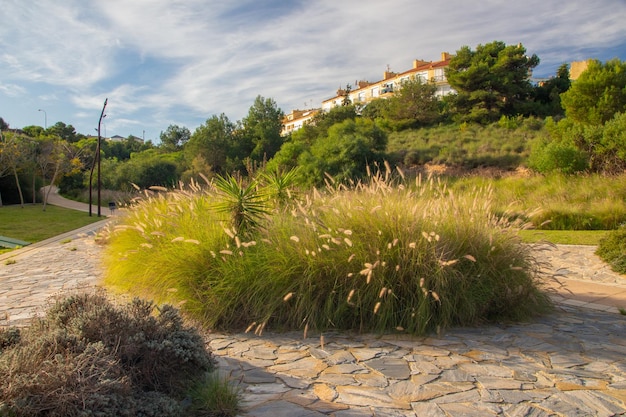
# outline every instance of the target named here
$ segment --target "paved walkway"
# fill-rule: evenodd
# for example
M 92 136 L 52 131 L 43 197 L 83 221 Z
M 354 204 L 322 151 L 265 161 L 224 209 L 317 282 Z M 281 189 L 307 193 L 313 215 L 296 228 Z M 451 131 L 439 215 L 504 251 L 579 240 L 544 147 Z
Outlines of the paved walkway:
M 248 416 L 335 416 L 339 417 L 362 416 L 626 416 L 626 316 L 619 314 L 618 307 L 626 308 L 626 277 L 611 272 L 593 253 L 594 247 L 577 246 L 537 247 L 537 256 L 561 283 L 550 280 L 558 308 L 554 313 L 530 323 L 449 329 L 444 334 L 421 338 L 398 335 L 381 336 L 335 333 L 313 334 L 304 339 L 301 333 L 275 334 L 207 334 L 207 340 L 220 364 L 219 370 L 239 384 Z M 95 243 L 93 235 L 99 223 L 51 240 L 0 256 L 0 324 L 22 324 L 34 314 L 41 313 L 51 295 L 98 286 L 101 275 L 99 259 L 102 248 Z

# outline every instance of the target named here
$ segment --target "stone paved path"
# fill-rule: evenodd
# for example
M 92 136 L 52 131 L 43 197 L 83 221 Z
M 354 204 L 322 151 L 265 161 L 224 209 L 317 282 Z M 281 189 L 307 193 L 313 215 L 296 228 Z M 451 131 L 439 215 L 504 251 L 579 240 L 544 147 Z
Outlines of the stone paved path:
M 383 337 L 337 333 L 310 335 L 304 340 L 302 334 L 207 334 L 207 340 L 220 364 L 220 371 L 232 378 L 242 392 L 247 416 L 335 416 L 339 417 L 364 416 L 626 416 L 626 317 L 615 312 L 573 306 L 562 303 L 555 313 L 534 322 L 509 326 L 490 325 L 477 328 L 455 328 L 440 335 L 424 338 L 393 335 Z M 101 250 L 90 235 L 81 235 L 69 241 L 61 240 L 25 251 L 16 256 L 0 256 L 0 324 L 19 324 L 41 311 L 51 295 L 90 288 L 98 284 L 100 278 L 99 255 Z M 617 288 L 626 284 L 624 277 L 610 272 L 587 247 L 559 247 L 554 251 L 538 253 L 551 269 L 568 280 L 606 283 Z

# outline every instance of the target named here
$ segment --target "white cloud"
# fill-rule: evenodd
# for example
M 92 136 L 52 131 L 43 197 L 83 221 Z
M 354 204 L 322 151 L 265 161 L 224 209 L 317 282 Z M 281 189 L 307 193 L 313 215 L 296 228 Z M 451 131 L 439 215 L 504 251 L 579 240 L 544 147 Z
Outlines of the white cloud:
M 508 0 L 445 0 L 437 2 L 422 0 L 326 0 L 285 2 L 281 0 L 235 0 L 224 2 L 201 0 L 34 0 L 26 4 L 21 0 L 5 0 L 2 13 L 12 18 L 0 25 L 0 104 L 5 108 L 3 97 L 32 96 L 27 107 L 21 109 L 32 118 L 32 107 L 43 105 L 56 108 L 65 122 L 74 123 L 73 117 L 91 127 L 107 96 L 110 102 L 109 129 L 117 119 L 130 129 L 142 125 L 155 136 L 173 120 L 183 121 L 192 130 L 212 114 L 226 113 L 233 120 L 243 117 L 257 95 L 274 98 L 286 112 L 311 100 L 315 106 L 334 94 L 336 88 L 359 79 L 378 80 L 387 65 L 397 72 L 410 68 L 413 59 L 437 60 L 442 51 L 453 52 L 465 44 L 471 47 L 496 40 L 512 43 L 522 42 L 530 54 L 538 54 L 546 73 L 553 73 L 558 65 L 622 46 L 615 55 L 625 60 L 626 4 L 623 0 L 565 0 L 512 2 Z
M 0 92 L 10 97 L 18 97 L 22 95 L 26 94 L 26 89 L 18 85 L 14 84 L 1 84 L 0 82 Z

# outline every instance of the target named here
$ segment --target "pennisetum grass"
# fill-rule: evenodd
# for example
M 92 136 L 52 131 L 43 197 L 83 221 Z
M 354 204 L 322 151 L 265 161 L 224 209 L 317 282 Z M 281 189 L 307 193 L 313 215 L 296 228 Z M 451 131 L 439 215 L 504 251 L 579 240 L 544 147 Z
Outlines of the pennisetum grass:
M 182 309 L 213 328 L 262 332 L 265 328 L 310 330 L 349 329 L 361 331 L 399 331 L 418 334 L 457 325 L 467 325 L 496 320 L 521 320 L 546 311 L 551 304 L 538 283 L 536 265 L 527 246 L 521 244 L 516 232 L 523 224 L 509 221 L 507 216 L 495 216 L 492 209 L 493 191 L 490 187 L 453 191 L 435 178 L 419 178 L 410 183 L 387 168 L 384 172 L 371 175 L 368 182 L 348 186 L 335 184 L 329 179 L 326 189 L 294 194 L 281 190 L 280 210 L 261 209 L 260 201 L 255 199 L 256 226 L 240 234 L 228 213 L 213 209 L 224 194 L 211 189 L 152 193 L 130 210 L 109 237 L 106 260 L 108 285 L 161 300 L 181 302 Z

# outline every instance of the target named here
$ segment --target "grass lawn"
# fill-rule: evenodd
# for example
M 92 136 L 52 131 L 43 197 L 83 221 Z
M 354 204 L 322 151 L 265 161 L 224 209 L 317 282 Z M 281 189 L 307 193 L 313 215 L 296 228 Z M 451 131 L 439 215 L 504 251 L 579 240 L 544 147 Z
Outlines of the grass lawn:
M 104 218 L 95 216 L 89 217 L 87 213 L 63 208 L 55 206 L 47 205 L 46 211 L 43 211 L 43 207 L 40 203 L 36 205 L 27 205 L 23 208 L 18 205 L 4 206 L 0 207 L 0 235 L 33 243 L 76 229 L 103 219 Z
M 590 245 L 598 245 L 600 240 L 609 232 L 605 230 L 587 230 L 579 231 L 557 230 L 523 230 L 519 232 L 524 242 L 532 243 L 544 240 L 556 244 Z

